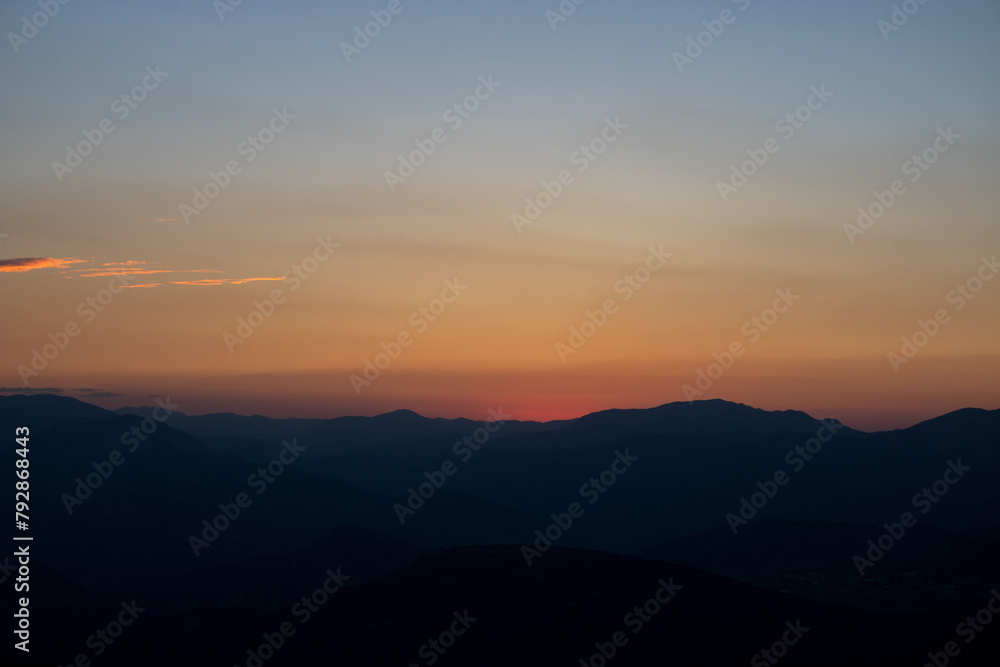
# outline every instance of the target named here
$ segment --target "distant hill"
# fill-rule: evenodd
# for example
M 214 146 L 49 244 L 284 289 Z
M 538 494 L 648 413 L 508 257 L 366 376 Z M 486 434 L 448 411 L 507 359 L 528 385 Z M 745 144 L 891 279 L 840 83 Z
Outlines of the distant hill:
M 210 600 L 214 606 L 260 610 L 278 610 L 287 608 L 289 591 L 308 585 L 328 569 L 343 568 L 343 573 L 350 576 L 349 585 L 356 586 L 404 569 L 428 549 L 368 529 L 344 526 L 335 528 L 316 542 L 292 554 L 263 554 L 240 563 L 208 564 L 181 577 L 165 577 L 152 580 L 136 593 L 153 602 L 178 610 L 197 609 Z M 247 581 L 255 582 L 254 586 L 246 586 Z
M 977 596 L 988 582 L 1000 582 L 1000 562 L 994 557 L 1000 547 L 1000 525 L 970 533 L 956 533 L 927 522 L 921 522 L 907 531 L 878 562 L 859 575 L 852 559 L 857 555 L 866 555 L 869 540 L 876 540 L 885 532 L 882 526 L 810 521 L 791 522 L 777 519 L 766 519 L 743 526 L 735 536 L 728 526 L 672 539 L 642 551 L 641 555 L 656 560 L 693 566 L 760 586 L 788 591 L 800 596 L 866 608 L 899 611 L 932 608 L 946 605 L 953 600 Z
M 181 635 L 192 664 L 247 664 L 245 651 L 289 619 L 293 605 L 321 585 L 328 567 L 353 577 L 266 665 L 324 664 L 334 656 L 343 664 L 422 664 L 418 650 L 467 608 L 480 620 L 441 663 L 479 666 L 580 664 L 624 626 L 625 615 L 654 596 L 660 577 L 674 577 L 685 587 L 678 598 L 617 652 L 612 665 L 745 664 L 799 618 L 813 630 L 781 665 L 918 664 L 953 637 L 956 621 L 979 610 L 1000 582 L 1000 529 L 995 515 L 1000 502 L 1000 411 L 961 410 L 906 429 L 868 434 L 844 428 L 825 442 L 814 439 L 823 422 L 798 411 L 765 411 L 725 401 L 674 403 L 647 410 L 608 410 L 568 422 L 508 422 L 478 444 L 478 451 L 455 446 L 484 425 L 471 419 L 429 419 L 409 411 L 327 420 L 273 420 L 260 416 L 175 414 L 152 429 L 144 408 L 116 414 L 63 396 L 0 397 L 0 424 L 31 427 L 31 519 L 37 547 L 31 570 L 45 583 L 32 604 L 42 653 L 31 655 L 36 664 L 64 664 L 84 646 L 97 618 L 113 618 L 122 600 L 141 599 L 147 614 L 100 662 L 109 665 L 148 664 L 149 646 L 165 646 Z M 947 489 L 926 515 L 868 572 L 857 574 L 850 560 L 928 488 Z M 196 557 L 188 540 L 242 491 L 253 501 Z M 555 545 L 528 568 L 521 548 L 562 521 L 574 502 L 582 513 L 553 539 Z M 998 664 L 1000 635 L 986 633 L 962 652 L 963 665 Z M 772 493 L 734 537 L 725 518 L 764 487 Z M 306 448 L 293 462 L 273 463 L 285 439 Z M 942 475 L 958 460 L 970 470 L 943 488 Z M 401 524 L 396 506 L 423 504 Z M 275 475 L 258 495 L 248 480 Z M 88 497 L 67 511 L 65 500 L 82 491 Z M 780 473 L 786 481 L 778 488 L 766 486 Z
M 148 577 L 153 572 L 185 572 L 211 562 L 234 562 L 269 553 L 289 553 L 306 547 L 339 526 L 359 526 L 430 547 L 518 540 L 533 529 L 539 519 L 489 501 L 444 490 L 402 526 L 392 506 L 406 495 L 393 497 L 377 494 L 337 480 L 287 466 L 268 484 L 260 466 L 232 456 L 219 456 L 209 451 L 194 437 L 163 422 L 132 452 L 121 442 L 144 422 L 136 415 L 116 416 L 89 423 L 64 422 L 32 434 L 32 515 L 39 537 L 49 545 L 48 554 L 66 554 L 50 563 L 88 586 L 111 586 Z M 218 540 L 196 558 L 187 539 L 203 532 L 202 522 L 220 514 L 219 503 L 231 503 L 243 491 L 253 500 Z M 116 450 L 122 463 L 116 467 L 108 462 Z M 80 485 L 90 477 L 97 488 Z M 84 494 L 82 502 L 71 500 Z
M 313 445 L 304 456 L 305 461 L 329 455 L 351 453 L 373 449 L 377 446 L 408 439 L 444 434 L 470 434 L 483 425 L 483 420 L 428 418 L 408 410 L 397 410 L 392 412 L 372 417 L 344 417 L 329 419 L 272 419 L 258 415 L 245 416 L 228 413 L 201 415 L 187 415 L 176 411 L 170 418 L 171 425 L 204 439 L 213 451 L 243 455 L 238 451 L 242 445 L 254 450 L 244 458 L 258 461 L 265 451 L 279 449 L 281 441 L 295 437 Z M 562 428 L 571 421 L 537 422 L 509 420 L 504 424 L 503 435 L 544 432 Z M 145 406 L 121 408 L 116 413 L 148 416 L 154 408 Z
M 1000 410 L 989 410 L 974 408 L 965 408 L 921 422 L 909 428 L 885 432 L 892 433 L 906 432 L 924 437 L 943 437 L 947 438 L 958 432 L 967 435 L 972 433 L 995 434 L 997 428 L 1000 424 Z
M 672 403 L 649 409 L 609 410 L 589 414 L 572 425 L 566 432 L 583 443 L 639 435 L 660 435 L 677 438 L 691 436 L 710 438 L 731 442 L 752 442 L 781 433 L 802 433 L 814 434 L 822 425 L 822 421 L 797 410 L 767 411 L 736 403 L 717 399 L 702 401 Z M 837 431 L 842 436 L 862 434 L 849 428 L 842 428 Z M 832 422 L 839 424 L 838 420 L 830 418 Z
M 748 586 L 717 575 L 684 566 L 589 551 L 554 548 L 529 568 L 515 545 L 450 549 L 420 555 L 403 569 L 374 580 L 347 586 L 326 599 L 306 623 L 291 612 L 297 602 L 322 585 L 327 567 L 337 570 L 341 556 L 332 549 L 319 572 L 314 564 L 277 573 L 285 589 L 284 604 L 270 612 L 218 605 L 209 598 L 205 607 L 178 612 L 148 600 L 144 615 L 100 661 L 112 667 L 149 663 L 149 646 L 164 647 L 182 631 L 192 664 L 246 664 L 247 647 L 257 647 L 284 622 L 291 622 L 296 632 L 264 664 L 277 667 L 327 664 L 332 656 L 342 665 L 392 665 L 427 664 L 428 643 L 453 628 L 464 629 L 455 619 L 466 618 L 468 631 L 443 642 L 448 648 L 440 664 L 485 667 L 575 665 L 597 653 L 620 631 L 625 642 L 606 663 L 628 667 L 672 663 L 696 665 L 743 665 L 793 627 L 808 629 L 780 662 L 791 667 L 880 667 L 884 665 L 917 664 L 952 635 L 955 621 L 972 610 L 967 603 L 936 612 L 889 615 L 849 609 Z M 74 655 L 94 628 L 93 619 L 67 615 L 53 606 L 52 623 L 38 629 L 39 648 L 31 657 L 55 665 L 62 655 Z M 996 633 L 985 633 L 962 653 L 968 665 L 988 665 L 1000 646 Z M 101 619 L 121 606 L 114 598 L 102 599 L 99 593 L 87 599 Z M 674 597 L 664 605 L 654 599 L 658 592 L 665 601 L 661 581 L 674 587 Z M 264 582 L 269 596 L 278 593 L 272 582 Z M 273 574 L 261 569 L 259 576 L 266 579 Z M 73 595 L 66 603 L 75 610 Z
M 171 424 L 175 427 L 186 431 L 198 437 L 213 436 L 246 437 L 281 441 L 285 439 L 299 436 L 322 423 L 323 419 L 275 419 L 258 415 L 246 416 L 229 413 L 216 413 L 201 415 L 189 415 L 181 411 L 175 411 L 170 418 Z M 118 414 L 133 414 L 145 417 L 149 416 L 155 408 L 148 406 L 124 407 L 114 411 Z
M 538 435 L 532 442 L 544 441 L 549 446 L 577 446 L 612 442 L 636 435 L 692 436 L 717 439 L 729 442 L 751 442 L 780 433 L 815 433 L 823 422 L 799 411 L 766 411 L 722 400 L 671 403 L 650 409 L 610 410 L 590 414 L 577 420 L 542 422 L 511 420 L 505 422 L 497 437 L 506 438 L 517 435 L 533 434 Z M 245 416 L 226 413 L 193 416 L 177 412 L 171 416 L 171 425 L 201 437 L 229 438 L 219 446 L 236 445 L 238 437 L 278 443 L 286 438 L 300 437 L 316 446 L 305 460 L 332 455 L 354 455 L 377 446 L 446 434 L 465 435 L 482 426 L 482 420 L 428 418 L 408 410 L 397 410 L 373 417 L 343 417 L 331 419 L 271 419 L 257 415 Z M 119 408 L 118 413 L 148 416 L 152 408 L 146 407 Z M 864 434 L 845 427 L 837 431 L 843 436 Z
M 64 421 L 77 422 L 91 422 L 114 417 L 115 413 L 70 397 L 47 394 L 25 395 L 0 396 L 0 422 L 4 427 L 4 433 L 16 426 L 26 426 L 39 431 Z

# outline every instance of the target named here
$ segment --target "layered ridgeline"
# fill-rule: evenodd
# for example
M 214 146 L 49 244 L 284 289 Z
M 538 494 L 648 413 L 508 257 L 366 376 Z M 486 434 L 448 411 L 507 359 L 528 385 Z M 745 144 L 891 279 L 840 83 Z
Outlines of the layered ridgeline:
M 985 605 L 1000 580 L 997 558 L 1000 467 L 1000 411 L 962 410 L 904 430 L 868 434 L 796 411 L 770 412 L 722 401 L 675 403 L 647 410 L 611 410 L 564 422 L 520 422 L 497 407 L 480 421 L 425 418 L 409 411 L 325 420 L 182 414 L 168 399 L 157 405 L 110 412 L 63 396 L 0 396 L 0 433 L 27 425 L 31 430 L 33 620 L 39 660 L 68 665 L 81 653 L 102 664 L 157 664 L 148 647 L 172 645 L 177 632 L 191 638 L 176 658 L 194 664 L 252 664 L 270 636 L 271 664 L 319 664 L 339 655 L 342 664 L 428 664 L 435 654 L 446 664 L 574 664 L 613 652 L 615 664 L 643 664 L 670 659 L 698 664 L 744 664 L 786 635 L 786 622 L 811 628 L 787 650 L 783 664 L 920 664 L 951 640 L 961 642 L 964 665 L 997 657 L 996 633 L 978 632 L 973 643 L 955 635 L 959 622 Z M 95 635 L 134 601 L 142 610 L 119 639 Z M 446 655 L 426 643 L 453 629 L 457 633 Z M 12 559 L 6 558 L 2 586 L 13 588 Z

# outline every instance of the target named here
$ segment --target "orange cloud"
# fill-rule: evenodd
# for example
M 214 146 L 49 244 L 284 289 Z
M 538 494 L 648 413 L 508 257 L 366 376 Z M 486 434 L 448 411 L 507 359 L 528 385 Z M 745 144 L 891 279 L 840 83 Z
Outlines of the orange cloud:
M 229 285 L 238 285 L 251 282 L 264 281 L 283 281 L 284 277 L 257 277 L 253 278 L 233 279 L 206 279 L 190 281 L 171 281 L 170 284 L 181 285 L 208 286 Z
M 120 268 L 112 270 L 104 271 L 81 273 L 79 277 L 98 277 L 122 275 L 139 275 L 169 273 L 221 273 L 223 271 L 206 269 L 191 270 L 147 269 Z
M 82 278 L 109 277 L 127 275 L 132 276 L 161 274 L 189 274 L 206 273 L 221 274 L 225 271 L 213 269 L 161 269 L 147 268 L 147 262 L 143 260 L 128 260 L 121 262 L 111 262 L 95 263 L 89 268 L 71 268 L 58 272 L 70 278 Z M 21 272 L 39 268 L 65 268 L 72 264 L 87 263 L 87 259 L 23 258 L 19 259 L 0 260 L 0 272 Z M 214 286 L 225 285 L 237 285 L 261 281 L 283 281 L 284 277 L 253 277 L 249 278 L 217 278 L 193 280 L 171 281 L 163 283 L 148 283 L 128 285 L 122 287 L 155 287 L 167 285 Z
M 221 270 L 209 269 L 160 269 L 146 268 L 148 262 L 140 260 L 130 260 L 122 262 L 106 262 L 98 264 L 96 268 L 84 268 L 72 269 L 62 273 L 73 273 L 75 277 L 102 277 L 126 275 L 141 275 L 175 273 L 225 273 Z
M 37 269 L 52 268 L 62 268 L 75 263 L 85 262 L 84 260 L 69 258 L 17 258 L 13 259 L 4 259 L 0 260 L 0 272 L 24 272 Z

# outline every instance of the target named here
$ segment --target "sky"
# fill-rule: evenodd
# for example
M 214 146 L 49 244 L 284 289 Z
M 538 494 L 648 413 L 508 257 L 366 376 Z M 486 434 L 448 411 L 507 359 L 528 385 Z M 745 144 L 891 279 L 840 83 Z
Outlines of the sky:
M 995 277 L 1000 203 L 1000 6 L 990 0 L 794 2 L 750 0 L 664 3 L 643 0 L 568 2 L 384 0 L 356 3 L 196 0 L 54 2 L 11 0 L 1 8 L 0 310 L 3 314 L 0 383 L 3 392 L 60 391 L 113 409 L 169 395 L 188 414 L 221 411 L 286 416 L 372 415 L 405 407 L 429 416 L 481 418 L 498 405 L 518 419 L 572 418 L 599 409 L 649 407 L 673 401 L 723 398 L 767 409 L 797 409 L 869 430 L 897 428 L 962 407 L 1000 408 L 1000 282 Z

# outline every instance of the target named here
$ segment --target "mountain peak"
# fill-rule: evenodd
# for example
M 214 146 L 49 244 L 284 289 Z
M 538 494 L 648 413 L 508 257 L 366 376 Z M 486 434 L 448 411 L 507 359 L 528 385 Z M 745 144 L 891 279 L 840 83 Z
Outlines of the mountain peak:
M 622 437 L 638 435 L 662 435 L 670 437 L 700 436 L 735 442 L 751 442 L 779 433 L 814 433 L 822 427 L 823 421 L 797 410 L 770 411 L 720 399 L 667 403 L 654 408 L 609 410 L 589 414 L 577 422 L 582 433 L 604 438 L 616 431 Z M 845 428 L 842 434 L 857 433 Z
M 27 425 L 38 430 L 66 421 L 89 422 L 115 417 L 115 413 L 71 397 L 54 394 L 17 394 L 9 396 L 0 396 L 0 419 L 17 419 L 20 425 Z
M 426 419 L 423 416 L 411 410 L 405 409 L 399 409 L 378 415 L 374 418 L 412 419 Z

